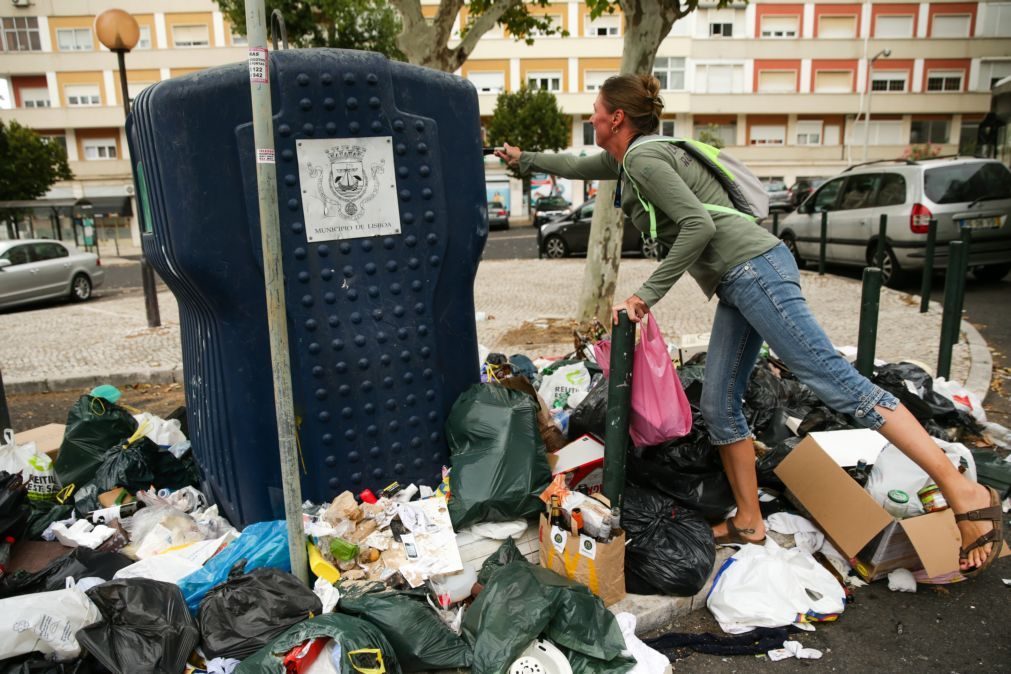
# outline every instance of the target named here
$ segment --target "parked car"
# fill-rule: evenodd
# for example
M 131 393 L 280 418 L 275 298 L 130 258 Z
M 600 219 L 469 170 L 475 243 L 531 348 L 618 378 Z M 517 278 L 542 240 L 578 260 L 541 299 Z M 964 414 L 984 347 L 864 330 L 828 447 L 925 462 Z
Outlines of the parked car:
M 764 184 L 769 197 L 769 208 L 770 212 L 778 212 L 782 213 L 792 211 L 793 207 L 790 202 L 790 193 L 785 183 L 781 181 L 772 181 Z
M 574 209 L 567 215 L 543 225 L 540 230 L 540 244 L 542 256 L 549 258 L 561 258 L 571 255 L 587 252 L 595 199 L 591 199 Z M 622 253 L 634 252 L 650 258 L 658 258 L 658 245 L 654 239 L 643 239 L 639 232 L 629 219 L 625 218 L 623 230 Z
M 963 230 L 972 230 L 968 266 L 976 278 L 986 281 L 1000 280 L 1011 271 L 1011 170 L 997 160 L 971 158 L 873 162 L 852 167 L 824 184 L 780 224 L 780 236 L 792 250 L 799 263 L 819 258 L 822 213 L 827 213 L 826 261 L 861 266 L 874 264 L 881 216 L 887 216 L 885 255 L 882 267 L 885 283 L 893 287 L 900 284 L 908 273 L 923 268 L 928 227 L 932 219 L 937 220 L 935 268 L 946 268 L 948 264 L 947 242 L 960 239 Z
M 809 197 L 812 192 L 823 184 L 828 178 L 799 178 L 788 190 L 788 195 L 789 209 L 794 210 Z
M 497 228 L 509 230 L 509 223 L 510 211 L 497 202 L 488 202 L 487 208 L 489 229 Z
M 101 285 L 105 277 L 97 254 L 80 251 L 59 241 L 41 240 L 12 240 L 0 242 L 0 309 L 45 299 L 68 297 L 74 301 L 85 301 L 91 297 L 93 289 Z
M 560 196 L 549 196 L 537 198 L 532 209 L 533 219 L 533 224 L 536 228 L 545 223 L 569 213 L 571 207 L 571 203 Z

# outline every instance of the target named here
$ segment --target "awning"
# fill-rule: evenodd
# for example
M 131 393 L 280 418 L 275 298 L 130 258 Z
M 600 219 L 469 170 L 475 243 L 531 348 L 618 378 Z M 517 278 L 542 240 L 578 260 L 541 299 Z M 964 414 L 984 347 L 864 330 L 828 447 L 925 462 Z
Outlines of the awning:
M 86 214 L 93 218 L 100 217 L 129 217 L 133 215 L 130 196 L 104 196 L 102 197 L 86 197 L 82 199 L 65 198 L 61 199 L 49 199 L 0 201 L 0 209 L 33 210 L 37 216 L 46 217 L 51 213 L 51 209 L 57 210 L 61 215 L 76 216 Z M 90 208 L 74 208 L 81 201 L 85 201 L 91 204 Z

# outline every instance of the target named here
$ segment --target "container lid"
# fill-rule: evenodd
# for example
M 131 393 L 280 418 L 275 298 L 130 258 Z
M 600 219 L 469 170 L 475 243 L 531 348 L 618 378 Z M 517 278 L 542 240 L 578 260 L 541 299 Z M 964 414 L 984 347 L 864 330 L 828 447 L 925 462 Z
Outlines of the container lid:
M 909 495 L 905 492 L 901 490 L 890 490 L 887 494 L 888 499 L 896 503 L 905 504 L 909 502 Z

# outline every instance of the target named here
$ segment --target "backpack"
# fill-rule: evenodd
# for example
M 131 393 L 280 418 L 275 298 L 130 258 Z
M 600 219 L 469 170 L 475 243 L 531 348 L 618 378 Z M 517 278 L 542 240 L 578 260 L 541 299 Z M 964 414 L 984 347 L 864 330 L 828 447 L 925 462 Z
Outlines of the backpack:
M 717 148 L 693 139 L 672 138 L 661 136 L 649 136 L 637 140 L 628 148 L 622 162 L 623 171 L 628 175 L 625 163 L 632 149 L 646 143 L 657 142 L 671 143 L 682 149 L 706 167 L 725 189 L 734 208 L 713 204 L 702 204 L 707 211 L 734 214 L 754 222 L 769 215 L 769 197 L 760 180 L 742 163 Z M 650 216 L 650 237 L 657 239 L 655 210 L 652 205 L 643 198 L 634 180 L 629 176 L 630 181 L 635 189 L 638 199 Z

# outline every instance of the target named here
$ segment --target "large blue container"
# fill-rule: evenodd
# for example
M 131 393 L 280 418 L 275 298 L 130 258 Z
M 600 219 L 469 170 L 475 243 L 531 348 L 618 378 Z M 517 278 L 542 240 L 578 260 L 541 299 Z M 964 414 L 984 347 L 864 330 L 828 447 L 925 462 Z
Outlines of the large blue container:
M 453 75 L 394 62 L 368 52 L 320 49 L 273 52 L 269 59 L 294 402 L 302 460 L 304 498 L 321 502 L 345 490 L 378 489 L 393 481 L 435 484 L 449 456 L 442 426 L 458 393 L 479 379 L 472 285 L 487 234 L 485 191 L 477 96 L 472 86 Z M 136 101 L 127 129 L 143 214 L 144 252 L 179 303 L 190 434 L 210 495 L 236 525 L 275 518 L 283 513 L 261 255 L 248 68 L 243 62 L 174 79 L 147 88 Z M 371 180 L 388 181 L 372 199 L 399 214 L 400 233 L 310 242 L 302 207 L 330 188 L 335 207 L 356 209 L 336 197 L 369 175 L 340 174 L 338 161 L 361 159 L 354 141 L 382 137 L 394 164 L 371 174 Z M 301 182 L 299 142 L 333 138 L 331 184 Z

